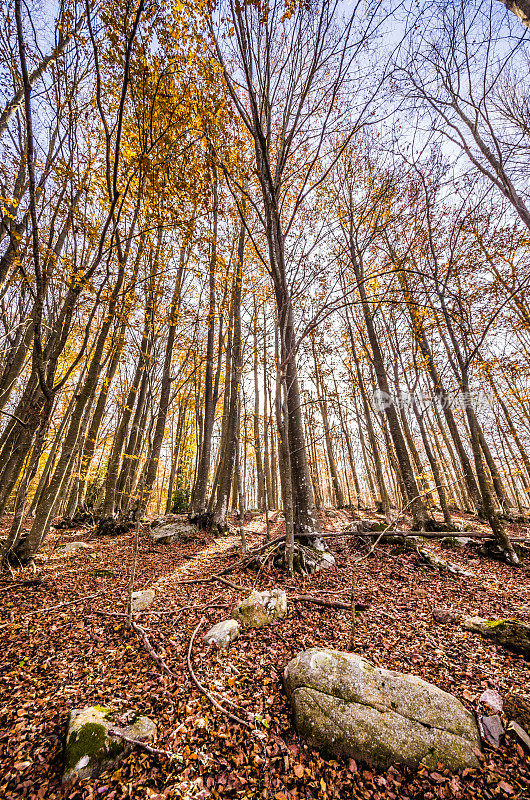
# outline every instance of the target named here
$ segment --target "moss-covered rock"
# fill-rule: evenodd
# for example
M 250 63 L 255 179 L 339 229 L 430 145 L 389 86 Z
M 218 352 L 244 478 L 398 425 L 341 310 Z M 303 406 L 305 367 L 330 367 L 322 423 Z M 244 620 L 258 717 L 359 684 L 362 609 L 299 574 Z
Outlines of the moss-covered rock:
M 284 675 L 285 688 L 293 709 L 296 727 L 299 733 L 329 756 L 346 755 L 384 766 L 397 762 L 415 765 L 422 763 L 433 769 L 440 762 L 454 769 L 478 766 L 473 749 L 481 746 L 475 719 L 455 697 L 416 677 L 378 668 L 357 654 L 314 648 L 300 654 L 287 665 Z
M 456 550 L 463 549 L 470 544 L 473 540 L 468 537 L 446 537 L 440 540 L 440 545 L 442 549 L 454 549 Z
M 137 741 L 154 741 L 156 737 L 156 725 L 150 718 L 141 715 L 136 711 L 115 712 L 103 706 L 98 705 L 70 711 L 65 747 L 63 784 L 75 777 L 85 778 L 93 776 L 109 766 L 135 745 L 121 737 Z
M 493 539 L 486 539 L 478 550 L 479 554 L 500 562 L 506 563 L 506 556 L 502 547 Z M 515 552 L 519 559 L 522 560 L 528 555 L 528 549 L 516 543 L 512 543 Z
M 446 572 L 467 577 L 473 577 L 473 573 L 463 569 L 458 565 L 441 558 L 434 553 L 424 548 L 418 548 L 417 552 L 421 563 L 426 565 L 441 572 Z
M 463 619 L 462 624 L 466 629 L 479 634 L 494 641 L 507 649 L 523 654 L 527 660 L 530 660 L 530 625 L 518 621 L 514 619 L 494 619 L 490 620 L 478 617 L 468 617 Z
M 259 592 L 254 589 L 249 596 L 235 607 L 232 613 L 232 618 L 238 621 L 241 625 L 251 627 L 261 627 L 268 624 L 279 618 L 283 618 L 287 613 L 287 597 L 285 591 L 278 589 L 274 589 L 270 591 Z
M 167 524 L 162 524 L 151 529 L 150 535 L 155 544 L 170 544 L 180 540 L 189 541 L 197 537 L 197 528 L 193 525 L 181 521 L 178 521 Z

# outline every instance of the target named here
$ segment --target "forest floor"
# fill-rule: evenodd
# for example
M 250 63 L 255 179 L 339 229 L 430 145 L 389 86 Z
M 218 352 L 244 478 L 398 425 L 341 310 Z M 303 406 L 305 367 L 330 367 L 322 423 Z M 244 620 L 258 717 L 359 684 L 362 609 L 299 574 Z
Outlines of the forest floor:
M 316 645 L 346 650 L 350 635 L 350 612 L 290 601 L 287 618 L 260 629 L 245 630 L 226 652 L 208 649 L 201 640 L 207 626 L 229 616 L 232 606 L 253 588 L 284 587 L 288 594 L 305 594 L 348 601 L 354 569 L 357 599 L 369 608 L 356 616 L 355 650 L 378 665 L 414 674 L 456 695 L 472 711 L 482 690 L 495 687 L 530 729 L 530 719 L 523 719 L 525 704 L 530 702 L 530 662 L 456 626 L 435 624 L 431 615 L 434 606 L 487 617 L 511 616 L 530 623 L 530 567 L 516 569 L 486 559 L 473 551 L 442 551 L 434 541 L 428 546 L 474 574 L 469 578 L 421 569 L 414 554 L 391 556 L 388 544 L 353 565 L 363 550 L 352 549 L 347 538 L 329 539 L 337 565 L 314 575 L 288 579 L 276 569 L 233 571 L 226 577 L 246 589 L 239 592 L 218 582 L 185 583 L 193 579 L 208 578 L 239 560 L 239 536 L 215 537 L 201 533 L 187 544 L 154 545 L 146 527 L 141 528 L 135 589 L 155 588 L 156 598 L 150 609 L 136 617 L 179 680 L 162 675 L 135 632 L 126 630 L 123 619 L 135 532 L 116 538 L 90 538 L 89 530 L 59 531 L 51 535 L 37 561 L 39 584 L 16 587 L 4 576 L 0 584 L 0 797 L 4 800 L 19 798 L 59 798 L 160 800 L 178 798 L 269 798 L 273 800 L 352 798 L 530 798 L 530 756 L 510 736 L 498 751 L 485 746 L 479 769 L 454 774 L 441 767 L 437 771 L 415 770 L 398 765 L 384 771 L 350 760 L 327 760 L 301 741 L 295 733 L 281 678 L 285 665 L 297 652 Z M 61 787 L 62 755 L 69 709 L 91 704 L 137 709 L 155 719 L 159 733 L 156 746 L 176 754 L 172 759 L 136 750 L 101 777 Z M 237 705 L 236 714 L 255 713 L 257 731 L 253 734 L 222 716 L 194 686 L 186 665 L 190 637 L 203 615 L 206 619 L 193 645 L 192 666 L 199 680 L 220 701 Z M 261 543 L 265 525 L 261 517 L 246 523 L 249 545 Z M 342 531 L 349 521 L 343 511 L 322 518 L 326 531 Z M 63 554 L 56 545 L 72 541 L 87 541 L 94 549 Z M 530 529 L 512 526 L 510 533 L 525 536 Z M 16 574 L 17 581 L 36 577 L 25 571 Z M 272 535 L 281 533 L 281 523 L 274 524 Z

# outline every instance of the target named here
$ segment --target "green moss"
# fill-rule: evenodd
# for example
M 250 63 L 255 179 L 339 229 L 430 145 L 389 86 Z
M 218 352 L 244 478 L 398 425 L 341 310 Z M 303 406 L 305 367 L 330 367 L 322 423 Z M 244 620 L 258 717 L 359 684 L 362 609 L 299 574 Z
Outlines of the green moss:
M 382 522 L 374 522 L 371 526 L 371 531 L 376 532 L 382 532 L 388 529 L 389 527 L 388 523 L 384 522 L 380 521 Z
M 504 626 L 506 621 L 501 619 L 502 620 L 488 620 L 484 621 L 484 625 L 489 628 L 499 628 L 503 626 Z
M 99 723 L 90 722 L 81 726 L 78 731 L 74 731 L 70 736 L 67 743 L 66 752 L 66 767 L 68 770 L 73 769 L 83 756 L 88 756 L 91 762 L 103 760 L 107 755 L 109 751 L 107 744 L 107 733 L 105 727 Z
M 102 713 L 106 716 L 110 713 L 110 709 L 101 705 L 96 705 L 92 707 L 98 711 Z

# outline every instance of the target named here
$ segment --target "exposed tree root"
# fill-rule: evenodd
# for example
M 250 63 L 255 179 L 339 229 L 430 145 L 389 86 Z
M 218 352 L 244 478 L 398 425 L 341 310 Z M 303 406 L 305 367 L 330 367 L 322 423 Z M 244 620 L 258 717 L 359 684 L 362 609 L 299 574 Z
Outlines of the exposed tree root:
M 94 531 L 94 536 L 119 536 L 127 533 L 135 526 L 136 522 L 133 515 L 135 514 L 116 518 L 111 516 L 103 517 L 99 520 Z
M 195 674 L 191 662 L 191 655 L 194 642 L 197 634 L 200 628 L 205 621 L 203 616 L 194 630 L 190 640 L 187 656 L 187 664 L 189 672 L 193 682 L 197 688 L 209 701 L 214 707 L 229 719 L 234 722 L 245 727 L 250 730 L 254 730 L 253 726 L 236 715 L 231 713 L 222 706 L 204 686 L 200 683 Z
M 137 623 L 132 619 L 130 623 L 131 628 L 135 631 L 140 638 L 150 656 L 164 673 L 175 680 L 180 680 L 180 678 L 167 664 L 160 654 L 154 649 L 144 628 Z

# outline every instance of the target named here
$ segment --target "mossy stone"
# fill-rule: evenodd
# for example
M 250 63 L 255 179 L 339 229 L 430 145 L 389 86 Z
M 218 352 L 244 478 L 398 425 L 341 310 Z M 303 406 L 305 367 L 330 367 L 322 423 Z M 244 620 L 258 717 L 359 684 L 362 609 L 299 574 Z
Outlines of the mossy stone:
M 67 770 L 73 770 L 78 763 L 84 758 L 88 758 L 91 760 L 101 761 L 107 754 L 107 732 L 105 726 L 94 722 L 90 722 L 81 726 L 80 730 L 72 732 L 68 738 L 66 750 L 65 765 Z
M 125 753 L 132 749 L 133 744 L 125 740 L 120 734 L 134 741 L 153 741 L 156 737 L 156 726 L 153 721 L 135 711 L 129 711 L 119 714 L 104 706 L 97 705 L 78 709 L 73 709 L 70 713 L 65 747 L 63 784 L 75 777 L 86 778 L 97 774 L 113 763 Z
M 462 622 L 463 628 L 479 634 L 510 650 L 523 654 L 527 660 L 530 660 L 530 625 L 521 622 L 515 619 L 506 619 L 490 620 L 477 617 L 465 617 Z
M 287 613 L 287 597 L 285 591 L 280 589 L 273 589 L 270 591 L 259 592 L 254 589 L 249 596 L 238 604 L 232 611 L 231 617 L 244 626 L 258 628 L 271 623 L 278 619 L 284 618 Z

